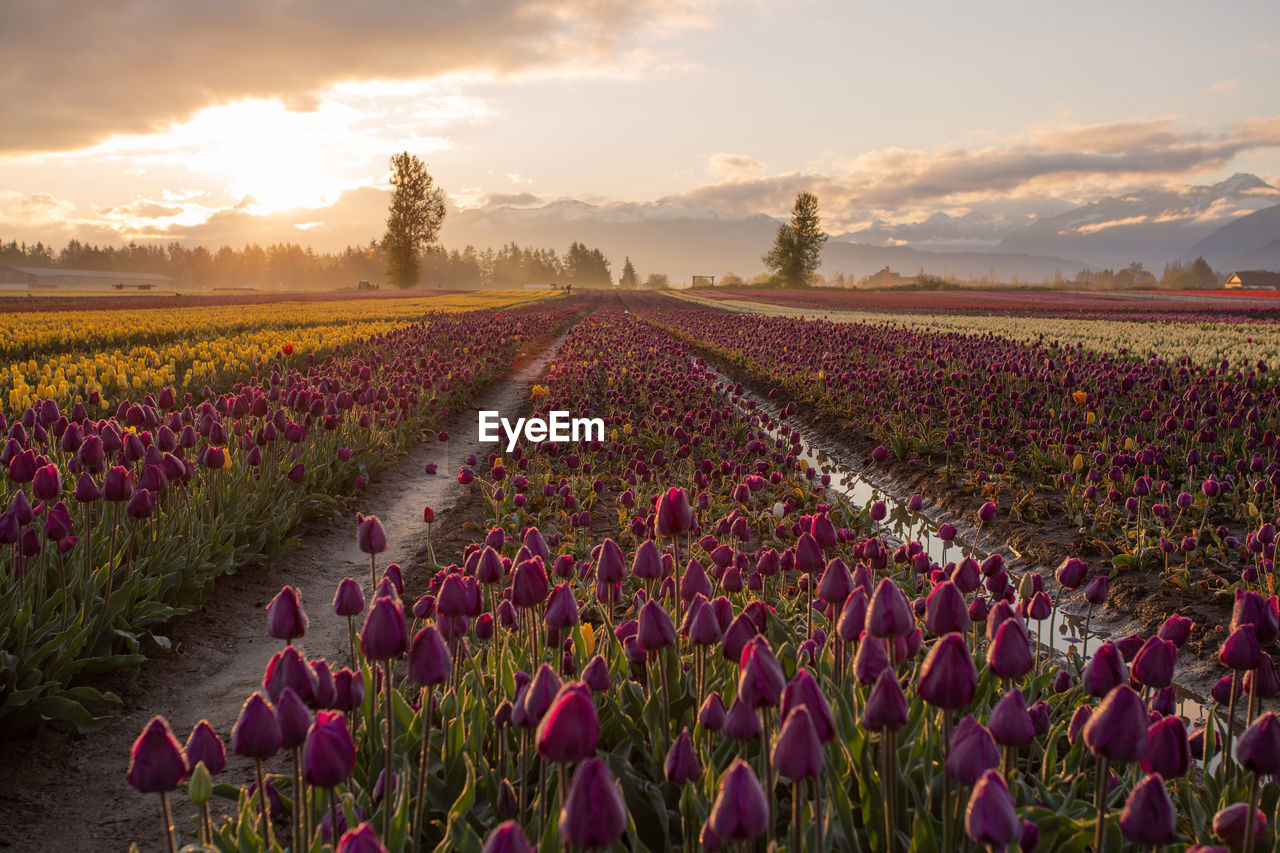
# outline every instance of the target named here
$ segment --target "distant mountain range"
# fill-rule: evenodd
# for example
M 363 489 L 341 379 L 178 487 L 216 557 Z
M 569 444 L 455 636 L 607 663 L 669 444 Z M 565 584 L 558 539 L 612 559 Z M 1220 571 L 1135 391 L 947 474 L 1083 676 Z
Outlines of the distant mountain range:
M 1237 174 L 1215 185 L 1143 190 L 1037 216 L 972 212 L 958 217 L 939 212 L 917 223 L 877 223 L 831 237 L 823 254 L 823 273 L 862 277 L 886 267 L 907 275 L 923 271 L 952 278 L 1039 281 L 1060 276 L 1070 278 L 1083 268 L 1122 267 L 1137 259 L 1158 276 L 1166 262 L 1204 256 L 1217 270 L 1280 269 L 1280 190 L 1251 174 Z M 521 245 L 563 247 L 576 240 L 601 249 L 619 271 L 624 257 L 629 256 L 643 279 L 650 272 L 663 272 L 679 283 L 695 274 L 720 275 L 732 271 L 748 278 L 763 269 L 760 257 L 771 244 L 779 221 L 763 214 L 739 218 L 721 217 L 676 198 L 652 203 L 593 204 L 571 199 L 542 204 L 532 197 L 478 208 L 451 211 L 444 236 L 449 246 L 494 246 L 513 241 Z

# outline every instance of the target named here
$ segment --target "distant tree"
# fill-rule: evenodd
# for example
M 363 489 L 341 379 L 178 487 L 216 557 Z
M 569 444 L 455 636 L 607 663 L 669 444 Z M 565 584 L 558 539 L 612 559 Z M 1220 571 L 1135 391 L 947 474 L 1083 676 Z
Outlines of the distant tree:
M 664 273 L 652 273 L 647 276 L 645 287 L 648 289 L 654 290 L 663 289 L 670 289 L 670 284 L 669 277 Z
M 626 257 L 622 274 L 619 283 L 620 287 L 626 289 L 636 289 L 639 285 L 639 279 L 634 267 L 628 257 Z
M 796 197 L 790 222 L 779 226 L 773 248 L 761 258 L 763 262 L 785 286 L 799 287 L 811 282 L 821 263 L 821 252 L 829 237 L 821 230 L 817 196 L 809 192 L 801 192 Z
M 1214 271 L 1203 257 L 1197 257 L 1190 267 L 1189 270 L 1196 278 L 1200 286 L 1207 288 L 1216 287 L 1220 281 L 1219 277 Z
M 383 245 L 387 260 L 387 278 L 398 287 L 409 288 L 417 284 L 421 267 L 420 253 L 435 243 L 445 216 L 443 191 L 434 185 L 433 179 L 420 159 L 406 151 L 392 157 L 390 163 L 392 171 L 391 182 L 393 188 Z
M 722 275 L 719 281 L 719 285 L 723 287 L 731 287 L 742 286 L 746 283 L 742 277 L 731 271 Z
M 608 287 L 612 285 L 612 280 L 609 262 L 598 249 L 588 249 L 585 245 L 574 241 L 563 260 L 563 274 L 570 284 L 580 287 Z

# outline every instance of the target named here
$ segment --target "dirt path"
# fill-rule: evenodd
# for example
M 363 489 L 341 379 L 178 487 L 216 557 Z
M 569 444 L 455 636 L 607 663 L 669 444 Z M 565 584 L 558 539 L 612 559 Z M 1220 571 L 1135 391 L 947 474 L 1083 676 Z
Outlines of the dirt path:
M 0 745 L 0 849 L 65 853 L 127 851 L 134 840 L 144 852 L 163 849 L 157 797 L 137 794 L 124 779 L 132 743 L 152 715 L 164 715 L 181 741 L 202 717 L 227 741 L 242 702 L 259 686 L 267 661 L 282 645 L 265 634 L 265 606 L 284 584 L 301 587 L 310 627 L 302 643 L 309 658 L 325 657 L 340 664 L 348 659 L 346 621 L 332 613 L 332 595 L 343 576 L 352 576 L 368 587 L 368 557 L 356 547 L 354 512 L 378 514 L 388 533 L 388 550 L 379 557 L 379 568 L 395 561 L 407 566 L 424 541 L 423 506 L 437 509 L 437 531 L 463 522 L 451 512 L 464 490 L 454 476 L 468 454 L 483 456 L 495 447 L 476 441 L 478 408 L 517 413 L 528 408 L 531 386 L 544 376 L 557 344 L 534 351 L 479 398 L 475 406 L 452 419 L 448 442 L 419 442 L 392 468 L 377 477 L 342 520 L 305 525 L 299 534 L 304 547 L 275 561 L 220 579 L 212 599 L 173 631 L 174 652 L 148 661 L 137 675 L 114 687 L 125 702 L 110 725 L 100 733 L 82 737 L 59 729 Z M 174 820 L 185 842 L 193 840 L 195 812 L 184 796 L 174 797 Z M 238 783 L 251 782 L 248 762 L 229 755 L 228 769 L 217 780 Z M 406 596 L 425 587 L 425 578 L 406 577 Z M 439 474 L 426 476 L 425 465 L 437 463 Z

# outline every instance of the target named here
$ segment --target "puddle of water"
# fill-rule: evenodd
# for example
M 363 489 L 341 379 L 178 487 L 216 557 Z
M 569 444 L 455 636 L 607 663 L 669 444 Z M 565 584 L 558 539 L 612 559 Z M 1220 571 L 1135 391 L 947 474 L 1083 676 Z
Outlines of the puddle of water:
M 831 481 L 828 487 L 855 506 L 865 506 L 874 501 L 884 501 L 888 513 L 882 522 L 874 522 L 878 534 L 897 545 L 912 541 L 920 542 L 931 560 L 941 565 L 970 556 L 979 561 L 998 551 L 1005 559 L 1007 569 L 1021 561 L 1017 555 L 984 546 L 982 532 L 957 519 L 935 519 L 925 511 L 913 512 L 886 488 L 868 480 L 865 475 L 814 443 L 802 433 L 798 455 L 821 474 L 830 474 Z M 1052 633 L 1056 653 L 1065 654 L 1067 648 L 1074 648 L 1077 659 L 1087 663 L 1105 640 L 1111 638 L 1091 622 L 1087 646 L 1084 642 L 1084 618 L 1058 607 L 1053 610 L 1050 619 L 1030 625 L 1043 649 L 1048 649 L 1047 639 Z M 766 399 L 748 390 L 736 394 L 737 382 L 707 365 L 706 369 L 728 398 L 758 420 L 757 426 L 773 437 L 787 439 L 781 428 L 786 422 L 775 406 Z M 1191 691 L 1175 683 L 1179 714 L 1195 725 L 1204 724 L 1212 707 Z M 957 528 L 956 538 L 948 543 L 937 534 L 943 521 L 951 521 Z

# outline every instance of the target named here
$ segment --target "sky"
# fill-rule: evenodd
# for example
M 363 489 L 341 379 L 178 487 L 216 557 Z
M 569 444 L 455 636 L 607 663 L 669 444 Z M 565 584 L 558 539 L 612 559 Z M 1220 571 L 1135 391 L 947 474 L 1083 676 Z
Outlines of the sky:
M 1135 188 L 1212 183 L 1242 171 L 1280 187 L 1280 6 L 1274 2 L 1191 3 L 857 2 L 850 0 L 411 0 L 355 4 L 341 0 L 137 0 L 127 3 L 0 0 L 0 76 L 5 118 L 0 124 L 0 240 L 180 240 L 190 243 L 298 242 L 328 251 L 381 235 L 390 154 L 407 149 L 423 158 L 454 209 L 573 200 L 650 215 L 783 216 L 800 189 L 818 192 L 830 231 L 853 231 L 873 221 L 914 222 L 938 212 L 1014 217 L 1051 213 Z

